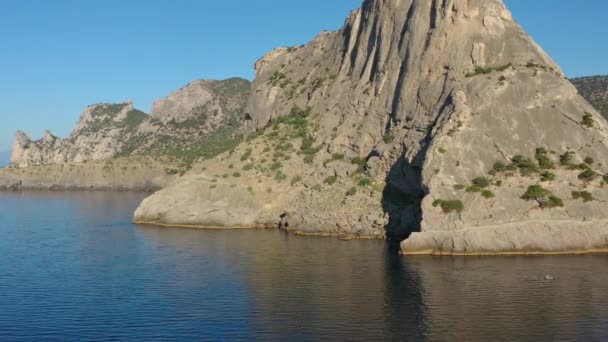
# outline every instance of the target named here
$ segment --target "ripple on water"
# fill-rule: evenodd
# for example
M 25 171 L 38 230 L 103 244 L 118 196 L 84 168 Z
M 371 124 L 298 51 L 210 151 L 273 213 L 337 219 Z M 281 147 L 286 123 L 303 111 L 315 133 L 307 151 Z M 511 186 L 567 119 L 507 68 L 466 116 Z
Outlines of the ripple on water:
M 132 225 L 129 218 L 143 195 L 124 193 L 0 193 L 0 340 L 56 340 L 60 341 L 105 340 L 362 340 L 461 340 L 465 341 L 492 340 L 608 340 L 608 256 L 470 257 L 397 257 L 387 254 L 381 241 L 341 241 L 329 238 L 299 237 L 268 230 L 209 231 L 190 229 L 174 229 Z

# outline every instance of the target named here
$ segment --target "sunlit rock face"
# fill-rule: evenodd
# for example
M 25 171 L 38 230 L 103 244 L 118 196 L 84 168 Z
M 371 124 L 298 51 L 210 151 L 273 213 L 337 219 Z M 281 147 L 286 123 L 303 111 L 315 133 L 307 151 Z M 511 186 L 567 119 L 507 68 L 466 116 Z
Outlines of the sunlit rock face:
M 405 253 L 453 253 L 550 252 L 606 249 L 608 188 L 602 186 L 608 169 L 602 162 L 608 156 L 607 121 L 580 96 L 559 68 L 514 20 L 501 0 L 368 0 L 348 18 L 342 30 L 322 33 L 306 46 L 275 49 L 256 63 L 256 75 L 247 110 L 260 137 L 215 161 L 244 167 L 237 155 L 248 153 L 243 163 L 262 160 L 273 139 L 292 140 L 293 157 L 276 168 L 282 173 L 263 177 L 260 188 L 278 192 L 282 195 L 263 203 L 256 180 L 265 175 L 266 165 L 239 179 L 224 182 L 212 189 L 236 188 L 242 191 L 215 201 L 215 191 L 201 188 L 216 177 L 208 172 L 214 161 L 201 167 L 201 173 L 183 181 L 196 183 L 201 189 L 184 194 L 184 185 L 171 186 L 146 201 L 135 215 L 137 220 L 178 224 L 182 221 L 206 223 L 206 213 L 222 210 L 228 213 L 248 209 L 241 222 L 230 215 L 229 226 L 274 223 L 308 232 L 376 236 L 388 232 L 389 237 L 399 240 L 414 234 L 401 245 Z M 175 208 L 193 207 L 187 218 L 161 205 L 176 198 Z M 253 205 L 241 206 L 243 196 L 254 196 Z M 574 238 L 563 227 L 571 227 L 578 237 Z M 297 134 L 280 135 L 295 127 Z M 356 164 L 355 170 L 348 169 L 348 164 Z

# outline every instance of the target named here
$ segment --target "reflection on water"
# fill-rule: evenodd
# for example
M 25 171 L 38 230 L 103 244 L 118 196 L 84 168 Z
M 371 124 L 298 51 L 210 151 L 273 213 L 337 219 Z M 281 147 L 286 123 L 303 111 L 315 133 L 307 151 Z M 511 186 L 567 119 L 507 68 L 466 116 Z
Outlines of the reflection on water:
M 0 340 L 76 340 L 87 339 L 206 340 L 415 340 L 608 340 L 608 256 L 574 256 L 497 258 L 423 257 L 402 258 L 388 253 L 382 241 L 341 241 L 329 238 L 298 237 L 271 230 L 214 231 L 137 226 L 130 224 L 131 214 L 143 195 L 124 193 L 0 193 L 0 250 L 4 254 L 0 266 Z

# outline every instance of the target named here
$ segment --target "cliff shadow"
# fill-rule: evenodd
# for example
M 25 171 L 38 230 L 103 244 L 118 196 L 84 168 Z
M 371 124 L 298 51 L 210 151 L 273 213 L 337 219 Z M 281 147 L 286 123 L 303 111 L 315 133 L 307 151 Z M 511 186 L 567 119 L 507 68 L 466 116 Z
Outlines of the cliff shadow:
M 424 289 L 422 280 L 422 276 L 417 268 L 416 263 L 412 263 L 412 259 L 408 259 L 387 250 L 384 257 L 384 302 L 387 303 L 384 308 L 384 334 L 383 339 L 394 341 L 400 340 L 413 341 L 427 341 L 426 335 L 428 328 L 427 308 L 425 302 Z
M 420 231 L 420 225 L 422 216 L 421 209 L 421 203 L 425 193 L 422 183 L 421 169 L 410 163 L 402 156 L 398 160 L 391 168 L 386 179 L 386 185 L 382 195 L 382 204 L 384 212 L 388 215 L 389 221 L 386 227 L 386 234 L 389 250 L 398 252 L 400 242 L 408 238 L 412 233 Z

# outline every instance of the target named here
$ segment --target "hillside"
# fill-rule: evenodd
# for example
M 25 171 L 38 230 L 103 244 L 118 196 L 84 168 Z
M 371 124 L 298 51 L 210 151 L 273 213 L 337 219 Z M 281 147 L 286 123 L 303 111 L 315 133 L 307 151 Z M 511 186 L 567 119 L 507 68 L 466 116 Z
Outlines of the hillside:
M 255 132 L 234 150 L 198 164 L 188 175 L 145 200 L 135 213 L 136 222 L 207 227 L 280 227 L 303 234 L 339 235 L 354 237 L 384 237 L 399 243 L 403 251 L 410 254 L 478 254 L 570 252 L 608 249 L 608 187 L 604 187 L 608 166 L 601 162 L 608 158 L 608 122 L 577 93 L 558 67 L 513 19 L 501 0 L 406 1 L 394 0 L 366 0 L 360 9 L 353 12 L 339 32 L 324 32 L 305 46 L 275 49 L 258 61 L 248 109 Z
M 571 79 L 572 82 L 578 90 L 581 95 L 586 99 L 601 113 L 608 119 L 608 76 L 592 76 L 590 77 L 586 77 Z
M 241 140 L 245 121 L 245 108 L 249 93 L 250 84 L 248 80 L 234 78 L 222 81 L 213 81 L 201 80 L 195 81 L 172 94 L 156 102 L 151 115 L 138 110 L 131 103 L 113 104 L 98 104 L 90 106 L 83 112 L 76 127 L 66 139 L 61 139 L 47 131 L 41 140 L 33 141 L 23 132 L 17 132 L 13 148 L 12 166 L 21 167 L 98 161 L 121 157 L 145 156 L 163 160 L 170 164 L 180 165 L 177 171 L 184 172 L 199 158 L 209 158 L 233 147 Z

